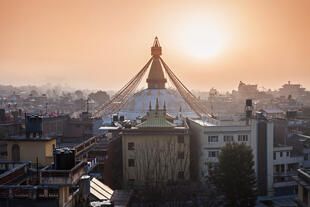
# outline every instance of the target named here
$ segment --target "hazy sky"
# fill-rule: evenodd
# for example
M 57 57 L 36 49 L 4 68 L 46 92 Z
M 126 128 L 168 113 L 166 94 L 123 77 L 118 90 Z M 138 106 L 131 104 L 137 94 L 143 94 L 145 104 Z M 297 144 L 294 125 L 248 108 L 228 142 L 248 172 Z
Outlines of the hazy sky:
M 237 87 L 240 80 L 268 88 L 278 88 L 289 80 L 294 83 L 298 82 L 310 90 L 310 0 L 258 0 L 204 1 L 158 0 L 154 1 L 98 0 L 0 0 L 0 60 L 1 84 L 29 84 L 60 83 L 74 87 L 96 89 L 118 89 L 142 68 L 150 56 L 150 48 L 154 38 L 157 34 L 163 50 L 163 58 L 179 78 L 191 89 L 209 90 L 212 86 L 222 90 L 230 90 Z

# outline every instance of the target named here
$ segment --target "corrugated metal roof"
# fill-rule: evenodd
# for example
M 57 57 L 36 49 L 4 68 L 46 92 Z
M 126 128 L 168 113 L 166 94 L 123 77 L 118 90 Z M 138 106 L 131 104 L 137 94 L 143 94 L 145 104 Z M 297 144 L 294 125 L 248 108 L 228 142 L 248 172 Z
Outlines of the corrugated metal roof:
M 95 178 L 91 178 L 93 179 L 90 182 L 90 193 L 94 196 L 100 200 L 110 200 L 112 197 L 114 191 L 106 185 L 101 182 Z

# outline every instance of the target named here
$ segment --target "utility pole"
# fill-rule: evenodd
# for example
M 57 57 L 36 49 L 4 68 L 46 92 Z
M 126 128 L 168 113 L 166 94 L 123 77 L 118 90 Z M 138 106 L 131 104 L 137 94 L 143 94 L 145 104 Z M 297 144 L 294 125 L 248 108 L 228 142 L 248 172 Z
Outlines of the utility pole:
M 47 116 L 48 112 L 48 102 L 46 102 L 46 113 L 45 113 Z
M 89 111 L 89 98 L 87 98 L 87 104 L 86 102 L 87 108 L 87 114 Z

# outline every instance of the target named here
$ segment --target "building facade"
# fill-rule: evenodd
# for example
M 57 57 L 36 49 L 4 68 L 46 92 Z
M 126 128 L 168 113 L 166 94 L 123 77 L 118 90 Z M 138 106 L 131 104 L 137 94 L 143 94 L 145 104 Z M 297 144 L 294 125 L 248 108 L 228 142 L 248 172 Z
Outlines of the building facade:
M 218 163 L 218 156 L 221 150 L 227 143 L 232 142 L 243 143 L 251 147 L 253 154 L 255 164 L 254 168 L 257 178 L 260 194 L 272 194 L 273 176 L 273 163 L 272 159 L 273 145 L 273 124 L 270 122 L 254 119 L 249 120 L 248 124 L 244 121 L 218 121 L 214 122 L 198 119 L 188 119 L 191 136 L 191 175 L 194 180 L 204 182 L 208 174 L 209 167 Z
M 164 105 L 164 109 L 159 109 L 157 100 L 156 108 L 155 110 L 150 108 L 145 117 L 145 121 L 129 129 L 124 129 L 122 133 L 123 159 L 123 181 L 126 186 L 132 184 L 136 185 L 155 184 L 180 181 L 189 180 L 190 176 L 189 172 L 190 158 L 189 144 L 190 144 L 188 129 L 187 124 L 178 119 L 179 123 L 173 122 L 167 114 Z

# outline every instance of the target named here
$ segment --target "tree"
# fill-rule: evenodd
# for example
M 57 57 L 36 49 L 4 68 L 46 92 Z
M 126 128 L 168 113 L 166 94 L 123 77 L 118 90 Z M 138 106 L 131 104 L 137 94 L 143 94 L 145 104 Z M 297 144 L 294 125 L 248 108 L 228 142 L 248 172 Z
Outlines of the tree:
M 232 143 L 234 144 L 229 143 L 223 147 L 219 156 L 219 165 L 210 170 L 209 178 L 208 176 L 209 181 L 215 185 L 224 197 L 224 201 L 226 206 L 235 207 L 245 207 L 254 206 L 257 198 L 257 189 L 255 173 L 254 168 L 254 164 L 252 151 L 250 147 L 244 144 Z
M 74 104 L 75 110 L 84 110 L 86 103 L 86 101 L 82 99 L 78 99 L 74 101 Z
M 30 96 L 34 96 L 35 97 L 39 95 L 39 93 L 35 90 L 31 90 L 30 95 Z
M 110 98 L 108 94 L 104 91 L 100 91 L 102 90 L 98 91 L 95 93 L 93 93 L 89 94 L 88 98 L 91 99 L 93 99 L 96 103 L 101 105 L 102 104 L 106 103 Z
M 79 99 L 83 99 L 83 92 L 80 90 L 76 90 L 75 93 L 74 93 L 78 100 Z

